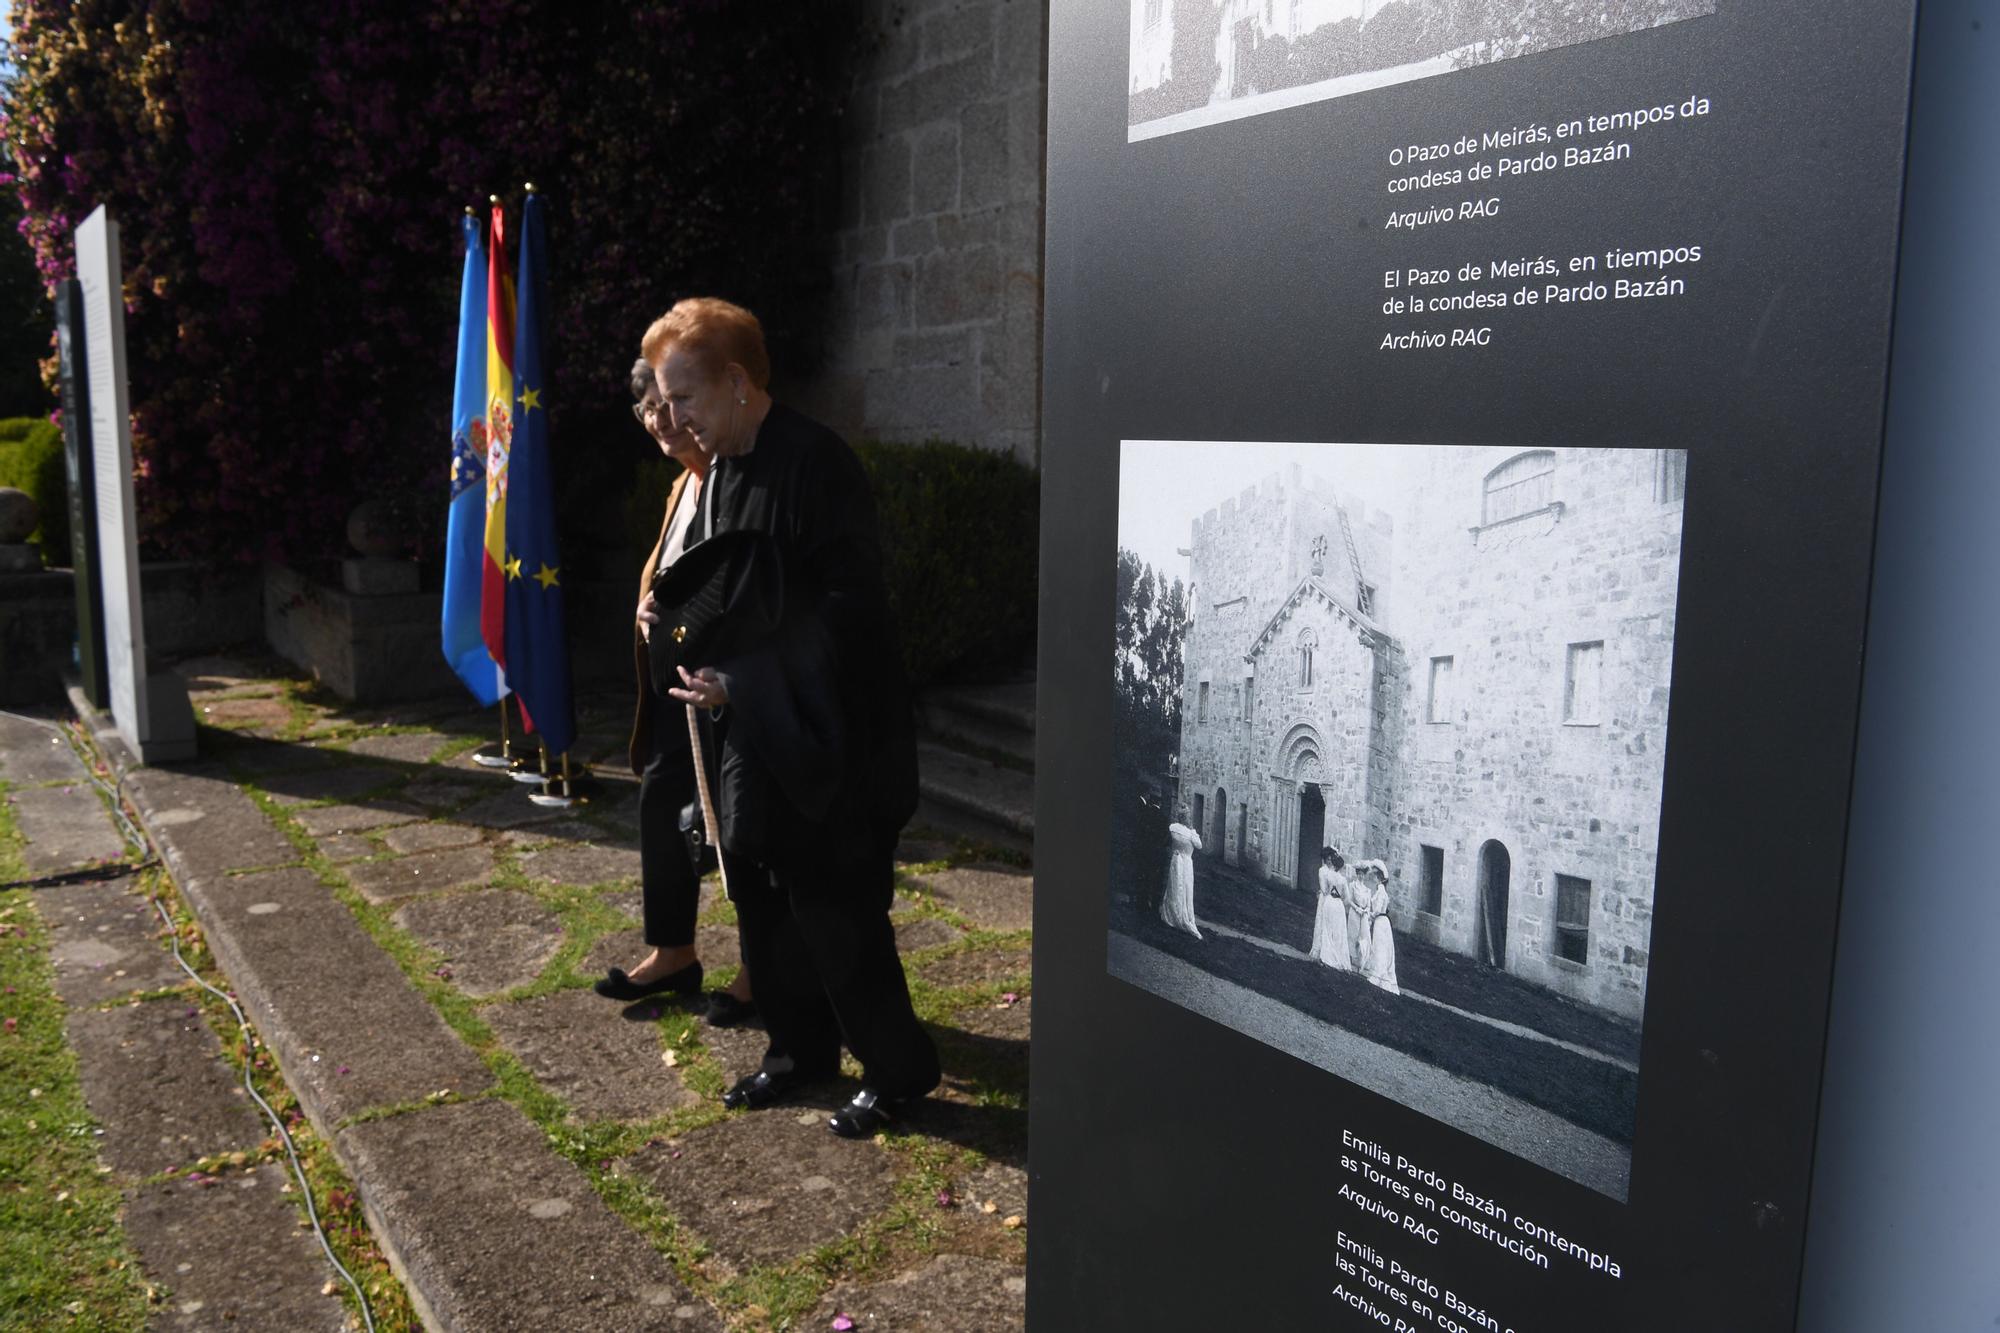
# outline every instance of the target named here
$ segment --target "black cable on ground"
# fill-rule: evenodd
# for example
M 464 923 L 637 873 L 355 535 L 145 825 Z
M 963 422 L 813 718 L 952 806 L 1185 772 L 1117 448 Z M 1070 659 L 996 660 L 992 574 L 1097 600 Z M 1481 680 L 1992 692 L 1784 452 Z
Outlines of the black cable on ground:
M 167 929 L 175 961 L 192 980 L 227 1004 L 237 1021 L 243 1041 L 243 1079 L 245 1090 L 265 1114 L 285 1147 L 315 1235 L 326 1257 L 357 1297 L 367 1333 L 375 1333 L 371 1310 L 360 1284 L 334 1254 L 318 1216 L 310 1188 L 292 1138 L 275 1111 L 254 1087 L 251 1076 L 256 1043 L 250 1024 L 234 998 L 210 985 L 183 959 L 175 926 L 158 897 L 147 897 Z M 107 784 L 96 774 L 91 757 L 83 752 L 68 729 L 59 724 L 0 710 L 0 714 L 47 728 L 62 736 L 84 767 L 86 778 L 110 799 L 111 810 L 127 843 L 142 855 L 141 862 L 93 868 L 0 885 L 0 889 L 37 887 L 133 874 L 161 863 L 144 832 L 124 813 L 122 797 L 123 772 L 118 773 L 116 785 Z

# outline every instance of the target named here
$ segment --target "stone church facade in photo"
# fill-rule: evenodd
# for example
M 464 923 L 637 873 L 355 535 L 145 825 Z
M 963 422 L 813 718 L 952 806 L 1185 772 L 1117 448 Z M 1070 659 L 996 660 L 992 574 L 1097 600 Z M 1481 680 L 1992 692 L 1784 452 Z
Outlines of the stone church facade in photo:
M 1178 794 L 1209 855 L 1311 892 L 1322 844 L 1389 866 L 1393 926 L 1590 1005 L 1636 1021 L 1645 998 L 1681 542 L 1685 452 L 1630 449 L 1492 449 L 1424 448 L 1406 512 L 1387 514 L 1294 467 L 1208 512 L 1194 522 Z M 1338 478 L 1342 448 L 1328 446 L 1324 473 Z

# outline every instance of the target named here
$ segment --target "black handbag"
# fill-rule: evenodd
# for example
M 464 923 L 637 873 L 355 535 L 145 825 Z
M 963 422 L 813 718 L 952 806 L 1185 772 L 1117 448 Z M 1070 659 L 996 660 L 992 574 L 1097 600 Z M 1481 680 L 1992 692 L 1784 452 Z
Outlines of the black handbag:
M 718 850 L 707 840 L 703 812 L 698 798 L 681 809 L 678 816 L 678 827 L 685 841 L 690 859 L 698 879 L 718 869 Z
M 740 528 L 719 533 L 688 549 L 676 562 L 653 579 L 651 591 L 660 620 L 647 639 L 652 686 L 660 694 L 684 686 L 677 669 L 693 671 L 718 664 L 757 648 L 776 634 L 784 613 L 785 578 L 778 549 L 769 534 Z

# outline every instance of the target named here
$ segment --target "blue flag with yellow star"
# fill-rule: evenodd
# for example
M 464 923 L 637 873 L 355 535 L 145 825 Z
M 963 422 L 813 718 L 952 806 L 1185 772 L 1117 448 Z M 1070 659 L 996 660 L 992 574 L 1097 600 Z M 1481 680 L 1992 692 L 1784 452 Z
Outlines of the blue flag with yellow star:
M 508 681 L 552 757 L 566 753 L 576 737 L 564 603 L 563 574 L 558 548 L 547 408 L 543 328 L 545 305 L 546 244 L 541 198 L 530 191 L 522 212 L 514 348 L 514 413 L 506 515 L 505 643 Z
M 446 661 L 482 705 L 493 705 L 506 693 L 505 684 L 482 639 L 480 623 L 487 441 L 482 411 L 486 385 L 486 255 L 479 226 L 470 212 L 462 219 L 465 249 L 452 420 L 449 505 L 444 570 L 442 646 Z

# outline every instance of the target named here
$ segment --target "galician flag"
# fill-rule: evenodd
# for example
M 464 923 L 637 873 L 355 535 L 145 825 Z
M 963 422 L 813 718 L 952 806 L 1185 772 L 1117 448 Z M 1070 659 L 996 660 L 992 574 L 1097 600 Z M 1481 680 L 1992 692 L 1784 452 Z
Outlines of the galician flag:
M 547 263 L 542 201 L 530 188 L 522 211 L 515 355 L 515 417 L 510 451 L 511 491 L 505 512 L 506 562 L 505 660 L 511 685 L 552 757 L 567 753 L 575 738 L 574 712 L 548 428 L 543 328 Z
M 480 605 L 480 632 L 487 652 L 506 678 L 506 586 L 509 576 L 518 573 L 518 562 L 510 563 L 506 547 L 509 462 L 514 416 L 513 340 L 515 317 L 513 284 L 504 270 L 504 230 L 502 210 L 497 198 L 492 202 L 487 265 L 485 357 L 484 369 L 487 445 L 485 465 L 485 516 Z
M 481 636 L 481 584 L 487 439 L 484 415 L 486 395 L 486 253 L 480 227 L 469 209 L 461 221 L 465 246 L 451 438 L 450 493 L 444 571 L 442 646 L 446 661 L 482 705 L 492 705 L 506 693 L 503 679 Z

